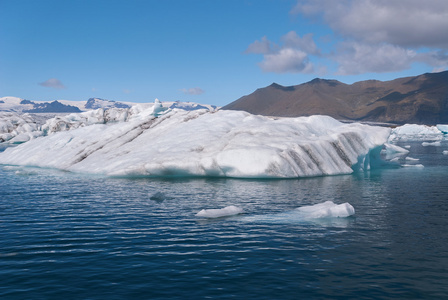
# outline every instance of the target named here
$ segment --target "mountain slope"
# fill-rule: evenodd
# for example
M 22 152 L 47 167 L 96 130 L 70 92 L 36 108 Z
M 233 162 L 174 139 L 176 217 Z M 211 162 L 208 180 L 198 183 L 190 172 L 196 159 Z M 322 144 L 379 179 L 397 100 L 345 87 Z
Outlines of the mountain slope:
M 285 87 L 274 83 L 268 87 L 262 88 L 227 105 L 222 109 L 235 110 L 243 110 L 255 114 L 288 117 L 306 116 L 319 114 L 328 115 L 340 120 L 383 122 L 401 124 L 408 123 L 427 124 L 448 123 L 448 71 L 439 73 L 429 73 L 413 77 L 400 78 L 385 82 L 374 80 L 363 81 L 348 85 L 335 80 L 316 79 L 300 85 Z

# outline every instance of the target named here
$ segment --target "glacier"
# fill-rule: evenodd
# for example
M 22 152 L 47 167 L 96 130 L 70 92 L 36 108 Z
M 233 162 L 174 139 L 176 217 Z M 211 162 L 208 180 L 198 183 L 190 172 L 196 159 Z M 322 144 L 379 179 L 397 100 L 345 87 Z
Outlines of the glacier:
M 248 178 L 293 178 L 352 173 L 356 169 L 368 169 L 373 165 L 378 153 L 389 137 L 390 129 L 354 123 L 345 124 L 327 116 L 316 116 L 293 118 L 275 118 L 253 115 L 246 112 L 221 110 L 213 111 L 205 109 L 194 110 L 168 109 L 162 111 L 157 103 L 151 107 L 135 106 L 129 109 L 100 109 L 79 114 L 73 114 L 48 120 L 43 126 L 43 135 L 18 146 L 9 148 L 0 154 L 0 164 L 33 166 L 112 176 L 206 176 Z

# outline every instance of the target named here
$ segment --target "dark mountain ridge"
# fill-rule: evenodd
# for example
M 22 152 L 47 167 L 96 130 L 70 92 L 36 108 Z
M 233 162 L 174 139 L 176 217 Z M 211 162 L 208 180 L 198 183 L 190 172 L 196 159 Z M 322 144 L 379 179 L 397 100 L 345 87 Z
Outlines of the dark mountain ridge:
M 30 104 L 34 105 L 34 108 L 29 110 L 25 110 L 22 112 L 27 113 L 78 113 L 82 111 L 77 107 L 69 105 L 65 105 L 57 101 L 50 102 L 44 103 L 36 103 L 28 100 L 24 100 L 19 104 Z
M 347 84 L 334 80 L 321 79 L 317 78 L 307 83 L 287 87 L 274 83 L 267 87 L 258 89 L 251 94 L 243 97 L 223 107 L 223 109 L 247 111 L 254 114 L 285 117 L 293 117 L 314 115 L 318 114 L 331 116 L 340 120 L 378 122 L 400 124 L 410 123 L 431 125 L 444 123 L 448 123 L 448 71 L 437 73 L 428 73 L 413 77 L 408 77 L 387 81 L 370 80 Z

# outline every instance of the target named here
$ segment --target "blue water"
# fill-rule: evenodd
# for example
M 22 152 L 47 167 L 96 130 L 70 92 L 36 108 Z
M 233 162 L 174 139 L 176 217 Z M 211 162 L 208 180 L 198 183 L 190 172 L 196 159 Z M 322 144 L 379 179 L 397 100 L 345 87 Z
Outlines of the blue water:
M 87 176 L 51 170 L 0 166 L 0 299 L 300 299 L 424 298 L 433 299 L 448 298 L 448 155 L 441 154 L 448 146 L 445 142 L 439 147 L 424 147 L 414 142 L 409 156 L 419 159 L 424 168 L 387 169 L 349 175 L 290 180 L 176 179 L 134 179 Z M 321 203 L 328 200 L 338 203 L 348 202 L 357 210 L 354 216 L 342 219 L 310 220 L 282 219 L 271 222 L 264 216 L 281 214 L 301 206 Z M 221 208 L 232 204 L 244 209 L 245 215 L 209 220 L 199 219 L 194 215 L 203 208 Z

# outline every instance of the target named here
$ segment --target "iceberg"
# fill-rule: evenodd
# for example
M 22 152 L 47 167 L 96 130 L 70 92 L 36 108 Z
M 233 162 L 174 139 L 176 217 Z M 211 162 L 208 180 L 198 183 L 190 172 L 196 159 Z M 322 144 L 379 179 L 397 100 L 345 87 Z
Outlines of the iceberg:
M 438 127 L 440 126 L 434 126 L 411 124 L 405 124 L 405 125 L 394 128 L 391 132 L 389 139 L 389 141 L 416 141 L 435 140 L 439 140 L 443 139 L 444 135 L 442 131 Z
M 261 215 L 245 216 L 240 221 L 251 222 L 285 223 L 311 223 L 326 224 L 332 226 L 341 226 L 345 227 L 346 223 L 337 221 L 343 220 L 347 220 L 347 218 L 355 214 L 355 208 L 349 203 L 335 204 L 332 200 L 317 204 L 299 207 L 293 210 L 279 213 Z
M 422 146 L 426 147 L 429 146 L 433 146 L 437 147 L 441 146 L 441 142 L 440 141 L 436 141 L 434 142 L 424 142 L 423 141 Z
M 314 205 L 309 206 L 305 206 L 295 209 L 302 214 L 304 218 L 310 218 L 314 219 L 319 218 L 343 218 L 351 216 L 355 214 L 355 211 L 352 205 L 346 202 L 338 205 L 330 201 L 326 201 L 326 202 Z
M 437 124 L 436 126 L 438 130 L 442 132 L 444 134 L 448 134 L 448 125 L 446 124 Z
M 228 206 L 224 208 L 218 209 L 203 209 L 196 214 L 197 217 L 210 218 L 217 218 L 236 215 L 241 214 L 243 213 L 243 209 L 240 208 L 232 205 L 233 206 Z
M 395 161 L 400 157 L 407 155 L 409 152 L 410 151 L 406 149 L 389 143 L 385 143 L 384 145 L 384 149 L 382 151 L 385 155 L 386 160 Z
M 21 143 L 26 142 L 38 136 L 43 135 L 39 132 L 40 122 L 42 122 L 41 118 L 34 117 L 33 115 L 27 113 L 23 114 L 18 114 L 14 112 L 0 112 L 0 143 L 4 142 L 13 143 Z
M 25 165 L 112 176 L 208 176 L 250 178 L 289 178 L 344 174 L 348 174 L 358 169 L 365 170 L 374 165 L 382 146 L 388 138 L 391 129 L 354 123 L 345 124 L 327 116 L 316 116 L 293 118 L 275 118 L 253 115 L 246 112 L 220 110 L 216 111 L 171 109 L 156 112 L 158 106 L 146 108 L 134 106 L 130 109 L 119 109 L 99 110 L 52 119 L 43 126 L 46 131 L 45 135 L 0 153 L 0 164 Z
M 424 165 L 420 164 L 405 164 L 401 166 L 403 167 L 407 167 L 420 168 L 424 168 Z

